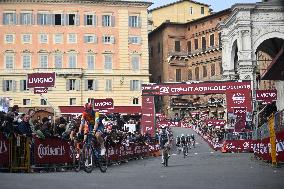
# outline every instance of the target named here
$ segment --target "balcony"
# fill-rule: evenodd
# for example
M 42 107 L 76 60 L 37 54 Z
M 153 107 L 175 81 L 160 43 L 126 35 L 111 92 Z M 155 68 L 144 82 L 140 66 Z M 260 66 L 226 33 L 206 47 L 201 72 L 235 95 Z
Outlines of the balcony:
M 190 57 L 192 57 L 208 53 L 221 50 L 221 47 L 217 46 L 211 46 L 213 47 L 209 47 L 205 49 L 198 49 L 194 51 L 193 51 L 187 55 Z

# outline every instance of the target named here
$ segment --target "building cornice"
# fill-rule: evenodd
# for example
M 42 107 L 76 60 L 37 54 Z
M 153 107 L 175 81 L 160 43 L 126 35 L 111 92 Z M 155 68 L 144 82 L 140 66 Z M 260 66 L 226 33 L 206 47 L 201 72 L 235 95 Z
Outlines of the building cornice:
M 40 4 L 38 3 L 47 4 L 84 4 L 101 5 L 105 5 L 124 6 L 135 6 L 148 7 L 152 5 L 154 3 L 143 1 L 127 1 L 109 0 L 1 0 L 0 3 L 1 4 L 11 4 L 15 3 L 16 4 L 20 3 L 22 4 L 26 3 L 33 4 Z
M 167 4 L 154 8 L 148 11 L 150 12 L 160 9 L 171 6 L 177 4 L 184 2 L 187 2 L 185 1 L 200 5 L 208 7 L 210 7 L 210 5 L 202 3 L 196 1 L 188 0 L 180 0 L 176 1 L 172 3 Z

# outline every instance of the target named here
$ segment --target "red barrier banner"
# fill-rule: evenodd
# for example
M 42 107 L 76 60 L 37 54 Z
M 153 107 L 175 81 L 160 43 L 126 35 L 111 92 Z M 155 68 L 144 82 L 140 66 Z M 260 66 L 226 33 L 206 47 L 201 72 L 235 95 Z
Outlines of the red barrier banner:
M 226 125 L 226 120 L 221 120 L 211 119 L 207 119 L 204 121 L 208 126 L 223 127 Z
M 141 120 L 142 132 L 145 133 L 148 131 L 153 137 L 155 130 L 154 132 L 155 116 L 155 112 L 154 97 L 152 96 L 142 96 L 142 122 Z
M 256 90 L 256 100 L 258 101 L 269 102 L 276 101 L 277 99 L 277 90 Z
M 54 73 L 31 73 L 33 74 L 28 74 L 27 85 L 28 88 L 41 87 L 54 87 L 55 83 L 56 74 Z
M 227 152 L 253 152 L 253 148 L 254 142 L 253 140 L 226 140 L 223 142 L 223 146 L 222 148 Z
M 255 141 L 254 143 L 253 150 L 255 155 L 263 159 L 264 160 L 270 161 L 272 160 L 271 155 L 271 151 L 270 138 L 266 138 L 264 139 Z M 276 158 L 277 162 L 284 162 L 284 131 L 283 131 L 276 133 Z
M 161 122 L 157 122 L 157 128 L 159 128 L 163 126 L 168 127 L 181 127 L 181 122 L 179 121 L 180 122 L 170 121 L 159 121 Z
M 248 112 L 252 112 L 251 95 L 251 91 L 249 90 L 241 90 L 243 91 L 235 92 L 228 92 L 226 93 L 227 105 L 228 112 L 234 112 L 234 109 L 245 108 Z
M 109 98 L 105 99 L 93 99 L 92 102 L 94 106 L 94 109 L 101 110 L 109 109 L 113 109 L 114 108 L 114 104 L 113 99 Z
M 7 139 L 0 133 L 0 167 L 4 166 L 8 166 L 9 164 L 9 140 Z
M 136 157 L 143 156 L 147 156 L 149 152 L 150 153 L 156 152 L 160 150 L 159 145 L 158 143 L 152 143 L 150 144 L 146 145 L 132 144 L 128 145 L 130 146 L 118 145 L 114 147 L 109 147 L 108 150 L 108 157 L 110 161 L 114 162 L 121 161 L 129 159 Z
M 186 95 L 193 94 L 191 95 L 200 94 L 223 94 L 227 92 L 228 91 L 232 91 L 236 92 L 237 91 L 247 89 L 249 92 L 251 88 L 251 85 L 250 81 L 238 82 L 229 82 L 225 81 L 227 82 L 211 82 L 189 83 L 180 83 L 158 84 L 143 84 L 142 87 L 142 95 Z
M 73 162 L 72 155 L 73 147 L 69 145 L 68 141 L 62 139 L 56 138 L 46 138 L 45 140 L 41 140 L 37 138 L 35 138 L 35 154 L 35 164 L 51 164 L 72 163 L 72 160 Z

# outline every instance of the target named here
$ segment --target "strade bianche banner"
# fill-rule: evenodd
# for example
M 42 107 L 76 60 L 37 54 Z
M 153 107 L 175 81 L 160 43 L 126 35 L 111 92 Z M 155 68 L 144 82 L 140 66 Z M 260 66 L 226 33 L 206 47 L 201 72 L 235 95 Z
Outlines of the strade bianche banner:
M 189 83 L 177 83 L 155 84 L 143 84 L 142 87 L 142 94 L 145 95 L 186 95 L 191 94 L 195 95 L 200 94 L 221 94 L 229 92 L 235 92 L 241 90 L 246 90 L 250 91 L 251 89 L 251 81 L 235 82 L 229 81 L 231 82 L 211 82 Z

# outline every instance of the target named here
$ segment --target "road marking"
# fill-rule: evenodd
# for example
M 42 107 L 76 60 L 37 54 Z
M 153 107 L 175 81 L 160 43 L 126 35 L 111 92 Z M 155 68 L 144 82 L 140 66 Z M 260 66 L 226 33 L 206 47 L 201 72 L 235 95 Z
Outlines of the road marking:
M 176 156 L 178 154 L 173 154 L 171 155 Z
M 212 154 L 215 152 L 210 152 Z
M 194 153 L 196 155 L 199 153 Z

